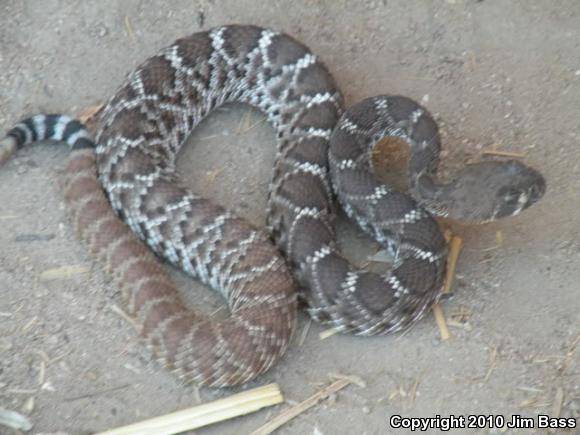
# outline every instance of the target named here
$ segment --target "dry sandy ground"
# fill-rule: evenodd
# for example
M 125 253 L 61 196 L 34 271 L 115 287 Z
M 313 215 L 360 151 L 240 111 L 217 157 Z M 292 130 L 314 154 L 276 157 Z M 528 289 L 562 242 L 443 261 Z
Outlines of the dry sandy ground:
M 364 339 L 339 335 L 320 341 L 322 327 L 312 324 L 302 345 L 299 341 L 308 319 L 301 314 L 296 341 L 280 364 L 248 387 L 277 382 L 290 402 L 309 397 L 335 373 L 359 376 L 367 382 L 366 388 L 352 386 L 280 429 L 281 434 L 398 433 L 388 425 L 391 415 L 417 416 L 491 414 L 534 416 L 558 411 L 578 414 L 580 394 L 580 304 L 577 291 L 580 278 L 580 105 L 580 4 L 577 0 L 496 2 L 467 0 L 427 1 L 301 1 L 199 0 L 159 1 L 3 0 L 0 4 L 0 126 L 5 130 L 23 115 L 41 110 L 72 113 L 105 100 L 131 68 L 179 36 L 224 23 L 255 23 L 291 33 L 323 57 L 351 103 L 376 93 L 400 93 L 422 101 L 437 116 L 444 134 L 447 171 L 479 158 L 483 150 L 493 148 L 525 154 L 525 160 L 545 174 L 550 189 L 541 203 L 519 217 L 479 227 L 451 226 L 465 241 L 465 250 L 460 258 L 454 297 L 443 304 L 447 318 L 455 321 L 451 339 L 443 343 L 431 314 L 404 335 Z M 198 404 L 195 388 L 182 385 L 150 359 L 129 324 L 110 308 L 123 302 L 70 230 L 57 182 L 67 153 L 64 147 L 41 146 L 23 151 L 0 171 L 0 407 L 25 413 L 34 424 L 33 432 L 89 433 Z M 263 223 L 266 191 L 274 155 L 272 132 L 259 114 L 244 107 L 228 107 L 211 116 L 193 136 L 179 166 L 189 186 L 236 209 L 256 223 Z M 249 433 L 287 405 L 198 431 L 207 434 Z M 221 303 L 208 291 L 175 271 L 174 275 L 193 302 L 213 309 Z M 377 247 L 357 231 L 348 228 L 341 240 L 361 262 Z M 40 279 L 43 271 L 70 265 L 88 266 L 88 272 L 51 280 Z M 199 394 L 204 402 L 232 392 L 202 389 Z M 498 428 L 455 431 L 455 433 L 499 433 Z M 546 433 L 545 429 L 505 430 L 505 433 Z

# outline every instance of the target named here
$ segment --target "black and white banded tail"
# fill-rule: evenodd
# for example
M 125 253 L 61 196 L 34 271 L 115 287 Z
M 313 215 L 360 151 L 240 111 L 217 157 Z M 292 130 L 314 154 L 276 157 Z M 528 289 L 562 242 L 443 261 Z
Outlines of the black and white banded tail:
M 94 147 L 94 143 L 87 129 L 81 122 L 66 115 L 54 114 L 38 114 L 21 121 L 7 133 L 7 137 L 14 138 L 16 147 L 19 148 L 34 142 L 48 140 L 63 141 L 70 145 L 72 149 L 90 148 Z
M 79 121 L 65 115 L 57 114 L 38 114 L 23 120 L 10 130 L 3 139 L 0 139 L 0 165 L 7 161 L 17 150 L 31 143 L 48 140 L 63 141 L 67 143 L 73 150 L 87 148 L 95 148 L 95 143 L 91 138 L 86 126 Z

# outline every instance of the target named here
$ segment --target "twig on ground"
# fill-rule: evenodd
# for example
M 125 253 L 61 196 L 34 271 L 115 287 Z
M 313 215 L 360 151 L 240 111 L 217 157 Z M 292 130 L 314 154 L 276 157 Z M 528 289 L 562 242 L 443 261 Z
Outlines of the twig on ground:
M 332 383 L 332 384 L 316 393 L 297 405 L 285 410 L 276 417 L 250 434 L 251 435 L 266 435 L 270 434 L 283 425 L 294 418 L 340 390 L 353 383 L 352 380 L 345 377 Z
M 270 384 L 265 386 L 250 390 L 221 399 L 155 418 L 103 432 L 98 435 L 156 435 L 160 434 L 169 435 L 191 430 L 221 421 L 254 412 L 265 407 L 275 405 L 284 401 L 282 394 L 277 384 Z

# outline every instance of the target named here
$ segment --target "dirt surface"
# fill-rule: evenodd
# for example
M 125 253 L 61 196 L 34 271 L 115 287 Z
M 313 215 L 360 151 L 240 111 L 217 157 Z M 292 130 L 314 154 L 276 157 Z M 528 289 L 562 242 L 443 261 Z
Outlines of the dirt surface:
M 0 125 L 4 131 L 21 117 L 38 111 L 74 113 L 108 98 L 128 71 L 179 36 L 225 23 L 253 23 L 289 32 L 320 54 L 344 91 L 348 104 L 377 93 L 401 93 L 424 103 L 439 119 L 445 144 L 445 171 L 453 170 L 494 148 L 525 155 L 525 161 L 541 170 L 548 181 L 548 192 L 542 202 L 517 218 L 477 227 L 452 226 L 453 231 L 464 238 L 464 250 L 459 260 L 454 296 L 443 304 L 453 338 L 443 342 L 431 313 L 404 335 L 365 339 L 338 335 L 320 341 L 321 326 L 310 323 L 301 315 L 295 341 L 280 364 L 246 388 L 277 381 L 289 402 L 302 400 L 330 382 L 332 374 L 356 375 L 366 381 L 366 388 L 353 385 L 281 428 L 281 434 L 400 433 L 388 425 L 391 415 L 422 417 L 477 414 L 523 415 L 580 413 L 580 305 L 578 293 L 580 278 L 580 106 L 580 3 L 575 0 L 545 1 L 327 1 L 112 1 L 3 0 L 0 4 Z M 86 253 L 70 229 L 57 181 L 67 153 L 64 147 L 44 145 L 22 151 L 0 171 L 0 407 L 26 414 L 34 425 L 33 432 L 88 433 L 171 412 L 233 393 L 183 386 L 149 357 L 129 324 L 112 307 L 123 307 L 120 295 Z M 195 132 L 179 163 L 187 185 L 239 211 L 257 224 L 263 224 L 267 188 L 274 157 L 273 133 L 260 114 L 243 106 L 221 108 Z M 249 433 L 289 405 L 284 405 L 198 431 L 205 434 Z M 341 242 L 360 263 L 376 250 L 375 244 L 343 222 Z M 222 303 L 211 292 L 175 271 L 174 275 L 192 302 L 213 310 Z M 486 429 L 460 429 L 454 433 L 546 433 L 546 429 Z M 82 266 L 69 276 L 46 279 L 42 272 L 66 266 Z

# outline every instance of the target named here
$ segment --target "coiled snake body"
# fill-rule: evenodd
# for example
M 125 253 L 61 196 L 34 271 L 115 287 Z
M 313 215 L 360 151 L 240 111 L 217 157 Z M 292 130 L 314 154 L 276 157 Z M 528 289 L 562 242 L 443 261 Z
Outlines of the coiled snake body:
M 226 26 L 182 38 L 141 65 L 118 90 L 98 117 L 96 153 L 83 125 L 61 115 L 40 115 L 27 119 L 11 130 L 0 148 L 0 162 L 19 146 L 42 139 L 64 140 L 74 148 L 66 174 L 66 199 L 81 237 L 95 256 L 104 262 L 127 299 L 128 308 L 145 339 L 164 363 L 186 379 L 205 385 L 224 386 L 245 382 L 268 369 L 286 350 L 295 322 L 295 291 L 289 269 L 266 234 L 215 204 L 180 186 L 175 174 L 175 158 L 185 138 L 212 109 L 226 102 L 245 102 L 261 109 L 277 131 L 278 154 L 269 196 L 268 223 L 270 233 L 297 279 L 311 316 L 344 332 L 367 335 L 397 331 L 411 324 L 437 299 L 445 269 L 446 244 L 431 213 L 472 221 L 484 221 L 516 214 L 538 200 L 546 189 L 542 175 L 518 162 L 487 162 L 469 167 L 451 183 L 440 185 L 435 180 L 440 144 L 437 127 L 427 110 L 407 98 L 390 96 L 371 97 L 343 113 L 342 96 L 324 64 L 303 45 L 288 36 L 254 26 Z M 395 265 L 385 276 L 356 269 L 337 251 L 333 223 L 333 191 L 349 216 L 395 254 Z M 221 292 L 227 300 L 232 315 L 220 322 L 186 308 L 155 257 L 112 212 L 110 205 L 134 232 L 158 255 Z M 372 173 L 372 146 L 387 135 L 400 137 L 410 145 L 409 180 L 414 199 L 377 181 Z

